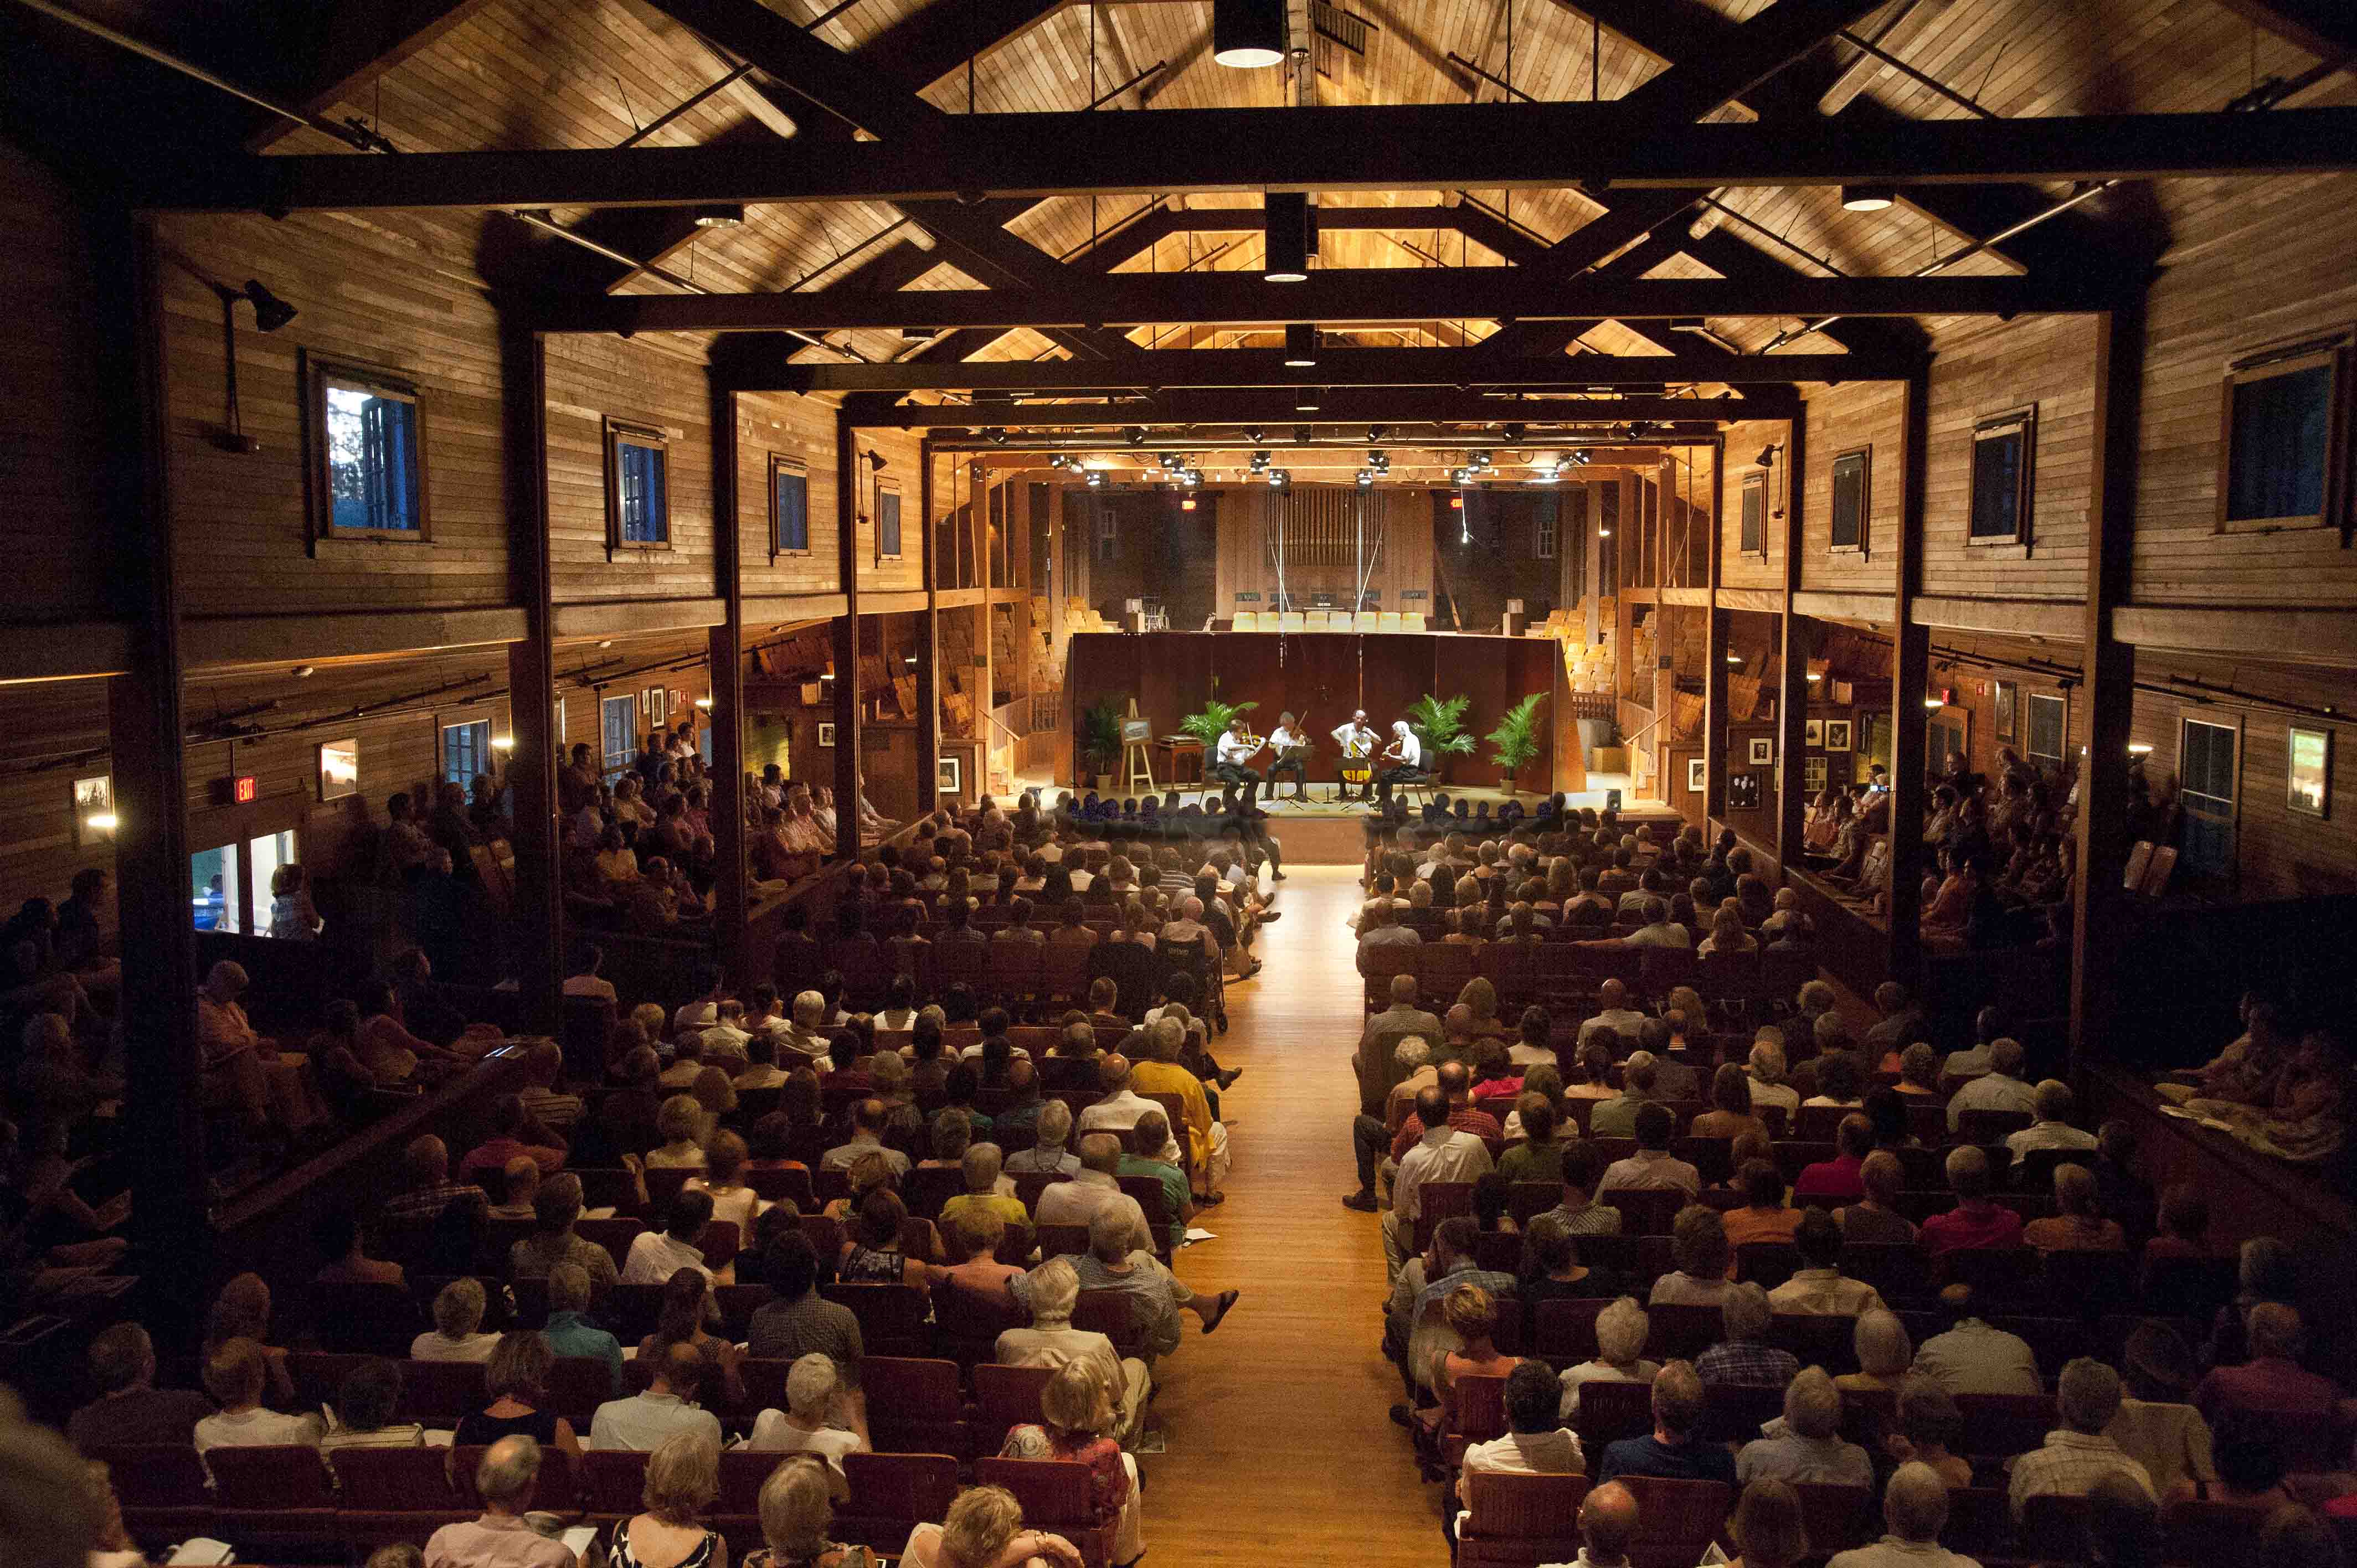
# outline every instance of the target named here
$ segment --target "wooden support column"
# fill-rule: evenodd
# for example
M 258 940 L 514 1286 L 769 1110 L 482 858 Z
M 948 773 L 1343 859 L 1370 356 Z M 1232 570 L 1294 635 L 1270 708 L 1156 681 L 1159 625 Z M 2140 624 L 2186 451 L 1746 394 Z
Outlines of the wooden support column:
M 708 630 L 708 674 L 712 759 L 709 811 L 716 862 L 714 916 L 716 950 L 724 964 L 742 973 L 748 881 L 746 853 L 743 670 L 742 519 L 739 503 L 737 394 L 714 376 L 710 387 L 712 432 L 713 512 L 716 522 L 716 588 L 724 604 L 724 620 Z M 838 801 L 838 822 L 847 813 L 856 822 L 856 799 L 846 806 Z
M 856 431 L 846 415 L 839 411 L 834 417 L 839 585 L 845 596 L 845 611 L 834 625 L 835 755 L 834 785 L 837 814 L 837 855 L 855 860 L 859 849 L 858 800 L 862 703 L 859 656 L 859 481 Z
M 547 384 L 545 339 L 524 324 L 524 313 L 511 305 L 501 311 L 502 445 L 506 483 L 511 596 L 525 610 L 525 637 L 509 646 L 509 697 L 513 747 L 508 767 L 513 802 L 515 873 L 512 959 L 527 1029 L 556 1036 L 561 1022 L 565 950 L 560 854 L 562 825 L 557 784 L 563 737 L 554 732 L 554 666 L 546 478 L 545 418 Z
M 1894 618 L 1892 629 L 1892 742 L 1888 909 L 1892 977 L 1910 985 L 1917 983 L 1921 952 L 1921 882 L 1925 871 L 1923 829 L 1927 789 L 1924 694 L 1928 677 L 1929 628 L 1914 623 L 1910 610 L 1921 587 L 1928 414 L 1928 377 L 1920 371 L 1904 382 L 1900 530 L 1894 565 Z
M 164 411 L 167 406 L 155 234 L 149 221 L 111 212 L 91 224 L 91 255 L 98 286 L 95 358 L 106 422 L 105 502 L 117 540 L 119 612 L 128 627 L 129 671 L 106 684 L 116 814 L 115 868 L 122 955 L 121 1015 L 127 1058 L 124 1122 L 131 1160 L 133 1260 L 150 1298 L 150 1326 L 167 1345 L 193 1350 L 211 1279 L 202 1058 L 194 1020 L 196 966 L 178 661 L 179 616 Z
M 1777 844 L 1781 873 L 1786 873 L 1800 863 L 1807 804 L 1803 774 L 1805 719 L 1809 695 L 1806 669 L 1814 644 L 1810 626 L 1792 610 L 1793 598 L 1802 586 L 1803 517 L 1806 416 L 1789 421 L 1785 457 L 1784 524 L 1781 536 L 1783 558 L 1783 608 L 1780 627 L 1780 679 L 1777 727 L 1777 757 L 1781 768 Z
M 1727 736 L 1730 700 L 1727 654 L 1731 643 L 1730 612 L 1718 607 L 1717 596 L 1721 583 L 1723 537 L 1720 523 L 1723 492 L 1724 437 L 1712 447 L 1712 497 L 1706 538 L 1706 585 L 1710 597 L 1706 611 L 1705 750 L 1706 761 L 1706 833 L 1711 834 L 1727 811 L 1727 780 L 1731 763 Z M 1687 509 L 1686 532 L 1689 553 L 1695 521 L 1691 506 Z
M 937 804 L 938 761 L 941 750 L 938 669 L 939 619 L 939 568 L 936 558 L 935 478 L 936 457 L 929 437 L 922 446 L 920 467 L 920 562 L 926 605 L 917 615 L 915 643 L 917 708 L 916 719 L 914 800 L 917 816 L 928 815 Z
M 2097 316 L 2093 362 L 2094 440 L 2084 609 L 2083 700 L 2088 715 L 2087 753 L 2079 773 L 2070 1045 L 2074 1070 L 2092 1044 L 2104 1038 L 2116 998 L 2117 924 L 2109 918 L 2124 900 L 2121 883 L 2127 851 L 2128 752 L 2134 695 L 2135 650 L 2115 637 L 2111 613 L 2128 593 L 2135 506 L 2145 325 L 2142 295 L 2132 304 Z

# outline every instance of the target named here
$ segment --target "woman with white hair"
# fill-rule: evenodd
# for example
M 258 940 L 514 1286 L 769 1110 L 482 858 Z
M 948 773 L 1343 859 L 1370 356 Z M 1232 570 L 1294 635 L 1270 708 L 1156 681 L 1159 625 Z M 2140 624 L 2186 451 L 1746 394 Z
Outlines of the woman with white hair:
M 1782 1427 L 1746 1444 L 1737 1454 L 1738 1480 L 1772 1479 L 1792 1484 L 1813 1484 L 1870 1487 L 1874 1478 L 1871 1464 L 1863 1447 L 1842 1441 L 1837 1434 L 1842 1413 L 1842 1397 L 1832 1377 L 1821 1367 L 1812 1366 L 1796 1376 L 1784 1391 Z
M 1650 1330 L 1649 1317 L 1633 1296 L 1623 1295 L 1603 1309 L 1595 1321 L 1598 1357 L 1566 1369 L 1558 1378 L 1563 1390 L 1560 1415 L 1567 1423 L 1578 1415 L 1580 1388 L 1589 1381 L 1608 1381 L 1650 1383 L 1660 1370 L 1659 1363 L 1641 1359 Z
M 872 1451 L 862 1402 L 850 1396 L 831 1357 L 813 1351 L 793 1360 L 786 1380 L 787 1408 L 783 1412 L 773 1407 L 760 1411 L 744 1447 L 754 1450 L 813 1454 L 823 1459 L 829 1469 L 829 1487 L 837 1501 L 849 1498 L 842 1460 L 845 1454 Z
M 1797 1090 L 1782 1081 L 1788 1066 L 1781 1032 L 1764 1026 L 1756 1037 L 1749 1058 L 1750 1103 L 1756 1112 L 1761 1105 L 1775 1105 L 1783 1111 L 1787 1126 L 1796 1118 L 1801 1100 Z
M 1120 1443 L 1109 1434 L 1119 1420 L 1105 1377 L 1097 1363 L 1075 1360 L 1056 1371 L 1041 1393 L 1042 1422 L 1012 1427 L 999 1455 L 1004 1458 L 1074 1461 L 1089 1466 L 1092 1523 L 1115 1526 L 1114 1562 L 1130 1563 L 1145 1551 L 1135 1462 L 1122 1451 Z
M 483 1283 L 470 1276 L 463 1276 L 442 1287 L 431 1307 L 436 1328 L 416 1336 L 410 1349 L 412 1359 L 420 1360 L 487 1362 L 499 1346 L 500 1335 L 479 1331 L 488 1307 Z
M 642 1498 L 645 1511 L 614 1527 L 608 1560 L 609 1568 L 726 1568 L 727 1552 L 724 1537 L 703 1523 L 701 1515 L 718 1498 L 719 1444 L 712 1432 L 683 1429 L 664 1440 L 647 1459 Z
M 1861 1369 L 1858 1372 L 1843 1374 L 1835 1379 L 1836 1387 L 1846 1391 L 1898 1393 L 1906 1383 L 1913 1357 L 1913 1346 L 1903 1321 L 1887 1308 L 1863 1312 L 1856 1320 L 1853 1334 L 1854 1352 Z
M 744 1568 L 872 1568 L 873 1559 L 864 1546 L 849 1545 L 831 1540 L 834 1477 L 825 1462 L 813 1455 L 796 1455 L 779 1465 L 760 1487 L 757 1507 L 765 1544 L 744 1558 Z
M 1140 1359 L 1121 1359 L 1108 1337 L 1099 1332 L 1075 1329 L 1070 1325 L 1080 1290 L 1078 1273 L 1070 1258 L 1058 1257 L 1031 1271 L 1027 1278 L 1032 1325 L 1003 1331 L 995 1346 L 995 1359 L 1001 1365 L 1057 1369 L 1076 1360 L 1094 1366 L 1114 1402 L 1121 1422 L 1114 1435 L 1126 1442 L 1141 1430 L 1151 1381 L 1147 1367 Z

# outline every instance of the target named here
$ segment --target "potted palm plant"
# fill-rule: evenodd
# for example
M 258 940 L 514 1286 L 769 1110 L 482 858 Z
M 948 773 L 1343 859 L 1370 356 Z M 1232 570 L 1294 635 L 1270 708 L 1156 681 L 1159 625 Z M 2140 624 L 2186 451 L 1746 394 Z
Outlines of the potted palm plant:
M 1405 715 L 1418 736 L 1424 751 L 1426 767 L 1439 782 L 1447 782 L 1449 758 L 1473 753 L 1475 738 L 1462 725 L 1470 698 L 1462 694 L 1445 699 L 1427 693 L 1407 708 Z
M 1111 792 L 1118 786 L 1114 775 L 1122 751 L 1122 724 L 1125 713 L 1114 698 L 1104 697 L 1081 713 L 1077 740 L 1083 768 L 1093 777 L 1095 789 L 1100 794 Z
M 1520 768 L 1542 752 L 1540 710 L 1548 698 L 1546 693 L 1534 693 L 1525 696 L 1505 714 L 1486 738 L 1493 748 L 1491 759 L 1501 769 L 1501 788 L 1512 798 L 1519 793 L 1517 776 Z
M 1258 707 L 1256 700 L 1232 704 L 1211 697 L 1201 710 L 1185 718 L 1180 725 L 1181 731 L 1201 741 L 1208 755 L 1214 750 L 1220 739 L 1236 718 Z

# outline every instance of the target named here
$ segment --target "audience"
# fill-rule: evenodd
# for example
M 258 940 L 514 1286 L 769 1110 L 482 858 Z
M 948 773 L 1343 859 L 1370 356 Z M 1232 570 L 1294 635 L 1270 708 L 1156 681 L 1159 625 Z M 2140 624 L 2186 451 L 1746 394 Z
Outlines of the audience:
M 488 1447 L 477 1467 L 473 1482 L 486 1509 L 477 1520 L 443 1525 L 427 1541 L 423 1561 L 427 1568 L 479 1568 L 487 1563 L 505 1568 L 576 1568 L 576 1554 L 561 1541 L 537 1533 L 523 1517 L 534 1493 L 544 1456 L 542 1446 L 531 1436 L 518 1435 L 502 1438 Z

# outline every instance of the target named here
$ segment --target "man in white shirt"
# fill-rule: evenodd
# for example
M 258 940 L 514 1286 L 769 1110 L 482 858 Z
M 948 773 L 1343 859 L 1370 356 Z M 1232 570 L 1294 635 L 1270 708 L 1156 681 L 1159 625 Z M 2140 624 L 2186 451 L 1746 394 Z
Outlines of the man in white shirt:
M 1382 764 L 1375 779 L 1378 801 L 1387 805 L 1392 787 L 1397 783 L 1421 781 L 1426 776 L 1423 769 L 1421 742 L 1409 723 L 1404 719 L 1394 722 L 1393 741 L 1379 759 Z
M 1910 1369 L 1912 1375 L 1929 1378 L 1952 1396 L 1966 1394 L 2016 1394 L 2037 1396 L 2045 1391 L 2035 1357 L 2025 1338 L 1994 1328 L 1973 1313 L 1973 1294 L 1968 1286 L 1960 1283 L 1948 1285 L 1939 1296 L 1943 1312 L 1953 1326 L 1920 1345 Z
M 1102 1058 L 1098 1065 L 1100 1082 L 1105 1092 L 1102 1098 L 1081 1112 L 1077 1130 L 1083 1135 L 1082 1162 L 1087 1165 L 1085 1134 L 1109 1132 L 1125 1143 L 1141 1117 L 1148 1112 L 1162 1109 L 1157 1103 L 1135 1093 L 1131 1086 L 1132 1063 L 1116 1052 Z M 1168 1164 L 1184 1164 L 1174 1139 L 1167 1140 L 1164 1150 L 1157 1157 Z
M 1687 949 L 1693 945 L 1692 934 L 1688 928 L 1669 920 L 1669 907 L 1665 900 L 1653 897 L 1644 906 L 1645 924 L 1623 940 L 1626 946 Z
M 1550 1365 L 1534 1359 L 1521 1360 L 1507 1379 L 1504 1400 L 1508 1435 L 1466 1447 L 1460 1467 L 1468 1473 L 1584 1475 L 1584 1453 L 1577 1434 L 1561 1425 L 1558 1414 L 1559 1386 Z
M 702 1032 L 700 1038 L 702 1058 L 709 1065 L 718 1065 L 733 1073 L 743 1069 L 748 1059 L 748 1045 L 751 1035 L 743 1026 L 744 1006 L 741 1002 L 732 999 L 720 1003 L 716 1023 Z
M 1608 1165 L 1599 1184 L 1599 1193 L 1608 1197 L 1613 1189 L 1675 1189 L 1692 1198 L 1702 1187 L 1697 1167 L 1671 1155 L 1669 1147 L 1675 1117 L 1666 1105 L 1649 1101 L 1638 1107 L 1633 1128 L 1639 1147 L 1634 1155 Z
M 598 973 L 603 961 L 603 951 L 594 945 L 585 945 L 576 956 L 573 973 L 565 980 L 562 990 L 565 996 L 579 996 L 618 1003 L 618 994 L 614 986 Z
M 845 1415 L 851 1426 L 829 1425 L 828 1421 L 845 1390 L 831 1357 L 813 1351 L 792 1361 L 786 1380 L 787 1410 L 762 1409 L 743 1445 L 747 1450 L 815 1454 L 826 1462 L 830 1492 L 840 1501 L 850 1497 L 842 1457 L 846 1454 L 870 1451 L 863 1411 L 856 1400 L 848 1402 Z
M 2034 1090 L 2033 1125 L 2008 1134 L 2006 1139 L 2017 1174 L 2028 1152 L 2040 1149 L 2094 1150 L 2099 1143 L 2095 1135 L 2072 1125 L 2069 1119 L 2074 1108 L 2074 1097 L 2067 1083 L 2050 1079 L 2038 1084 Z
M 1975 1044 L 1967 1049 L 1950 1052 L 1943 1060 L 1941 1072 L 1942 1079 L 1962 1080 L 1979 1077 L 1988 1071 L 1992 1043 L 2003 1026 L 2002 1014 L 1994 1005 L 1984 1007 L 1975 1016 Z
M 1835 1554 L 1826 1568 L 1980 1568 L 1975 1560 L 1946 1551 L 1937 1543 L 1949 1514 L 1948 1487 L 1930 1464 L 1914 1461 L 1900 1465 L 1887 1485 L 1882 1512 L 1889 1531 L 1874 1544 Z
M 710 1278 L 712 1272 L 705 1264 L 704 1251 L 694 1244 L 712 1218 L 713 1203 L 709 1191 L 683 1187 L 666 1208 L 663 1230 L 641 1232 L 631 1243 L 619 1282 L 627 1284 L 663 1284 L 681 1268 L 694 1268 Z
M 827 1008 L 823 995 L 813 989 L 798 993 L 792 1001 L 791 1024 L 778 1038 L 780 1063 L 811 1067 L 823 1075 L 832 1069 L 828 1037 L 820 1032 Z
M 501 1439 L 485 1450 L 473 1476 L 477 1491 L 485 1505 L 484 1514 L 474 1520 L 454 1521 L 435 1530 L 422 1554 L 427 1568 L 576 1568 L 576 1555 L 560 1541 L 538 1533 L 525 1520 L 544 1457 L 540 1444 L 529 1435 L 515 1434 Z
M 1959 1131 L 1962 1112 L 1967 1110 L 1986 1110 L 2036 1113 L 2038 1092 L 2020 1078 L 2025 1059 L 2024 1047 L 2016 1040 L 2002 1037 L 1989 1045 L 1989 1071 L 1959 1088 L 1948 1101 L 1947 1119 L 1950 1133 Z
M 1867 1312 L 1884 1310 L 1884 1304 L 1873 1285 L 1843 1276 L 1837 1267 L 1842 1246 L 1841 1228 L 1829 1210 L 1813 1207 L 1804 1213 L 1794 1232 L 1794 1244 L 1803 1264 L 1787 1282 L 1770 1292 L 1771 1312 L 1781 1315 L 1858 1316 Z
M 824 1151 L 820 1159 L 820 1169 L 849 1171 L 860 1159 L 872 1155 L 882 1157 L 897 1177 L 907 1175 L 910 1164 L 906 1154 L 882 1145 L 880 1138 L 889 1109 L 881 1099 L 870 1098 L 856 1101 L 852 1109 L 854 1131 L 850 1141 Z
M 1627 986 L 1620 979 L 1606 979 L 1598 989 L 1599 1010 L 1580 1025 L 1577 1039 L 1578 1046 L 1585 1047 L 1598 1031 L 1610 1030 L 1616 1035 L 1633 1035 L 1646 1020 L 1647 1015 L 1628 1006 Z
M 667 1348 L 647 1390 L 636 1396 L 602 1402 L 594 1412 L 587 1446 L 596 1449 L 652 1452 L 675 1433 L 684 1430 L 706 1433 L 716 1447 L 722 1440 L 717 1417 L 693 1405 L 686 1396 L 699 1387 L 704 1358 L 693 1341 L 681 1340 Z
M 268 1370 L 266 1351 L 253 1339 L 239 1337 L 225 1341 L 203 1366 L 203 1381 L 207 1391 L 221 1406 L 219 1412 L 195 1422 L 192 1442 L 199 1454 L 215 1446 L 320 1446 L 324 1423 L 318 1413 L 284 1414 L 261 1408 Z
M 1266 746 L 1266 741 L 1252 742 L 1244 718 L 1237 717 L 1217 742 L 1210 774 L 1227 784 L 1222 796 L 1222 810 L 1232 812 L 1239 809 L 1235 787 L 1244 787 L 1240 810 L 1248 814 L 1256 809 L 1257 792 L 1265 776 L 1249 764 Z
M 1367 722 L 1367 715 L 1363 710 L 1356 710 L 1350 720 L 1329 732 L 1338 746 L 1338 756 L 1341 757 L 1372 757 L 1381 738 Z M 1351 799 L 1349 786 L 1344 784 L 1338 795 L 1339 800 L 1347 800 Z
M 1294 714 L 1288 712 L 1283 714 L 1267 738 L 1274 756 L 1264 775 L 1273 789 L 1279 776 L 1289 773 L 1296 780 L 1296 800 L 1307 800 L 1306 776 L 1307 748 L 1310 744 L 1308 736 L 1298 728 Z
M 2062 1426 L 2047 1434 L 2043 1446 L 2015 1459 L 2008 1491 L 2010 1509 L 2017 1521 L 2022 1517 L 2028 1498 L 2038 1496 L 2085 1497 L 2097 1481 L 2113 1475 L 2121 1475 L 2139 1487 L 2148 1498 L 2156 1495 L 2146 1466 L 2122 1450 L 2104 1432 L 2120 1410 L 2122 1384 L 2117 1373 L 2109 1366 L 2084 1357 L 2068 1362 L 2058 1380 L 2057 1401 Z
M 1121 1140 L 1109 1133 L 1094 1133 L 1082 1137 L 1080 1144 L 1081 1169 L 1069 1180 L 1049 1184 L 1041 1191 L 1034 1214 L 1039 1225 L 1090 1225 L 1099 1210 L 1110 1205 L 1128 1202 L 1135 1208 L 1135 1200 L 1127 1199 L 1118 1187 L 1118 1173 L 1124 1146 Z M 1153 1241 L 1140 1209 L 1132 1250 L 1153 1251 Z
M 1495 1167 L 1483 1140 L 1449 1125 L 1450 1104 L 1437 1084 L 1419 1092 L 1415 1102 L 1417 1114 L 1426 1131 L 1400 1160 L 1393 1183 L 1393 1207 L 1382 1222 L 1390 1276 L 1395 1278 L 1414 1246 L 1415 1228 L 1421 1214 L 1421 1188 L 1426 1182 L 1474 1182 Z
M 707 963 L 698 968 L 695 977 L 703 994 L 678 1008 L 673 1017 L 673 1033 L 675 1038 L 697 1035 L 717 1022 L 726 986 L 725 975 L 716 965 Z

